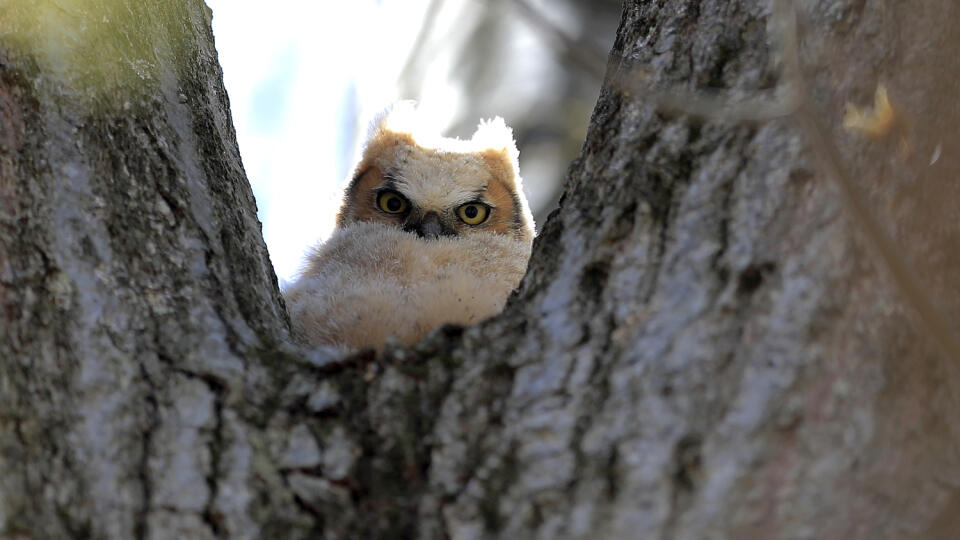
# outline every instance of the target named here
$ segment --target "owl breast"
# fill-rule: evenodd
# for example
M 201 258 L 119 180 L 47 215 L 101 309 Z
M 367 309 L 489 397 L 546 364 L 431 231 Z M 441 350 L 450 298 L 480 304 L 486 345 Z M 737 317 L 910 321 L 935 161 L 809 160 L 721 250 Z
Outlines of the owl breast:
M 446 238 L 426 239 L 380 223 L 358 222 L 339 230 L 326 242 L 309 254 L 304 274 L 285 292 L 296 339 L 307 346 L 330 345 L 353 349 L 370 347 L 379 349 L 391 337 L 406 345 L 414 343 L 431 330 L 446 323 L 470 325 L 498 313 L 525 273 L 530 247 L 503 235 L 476 235 L 458 239 Z

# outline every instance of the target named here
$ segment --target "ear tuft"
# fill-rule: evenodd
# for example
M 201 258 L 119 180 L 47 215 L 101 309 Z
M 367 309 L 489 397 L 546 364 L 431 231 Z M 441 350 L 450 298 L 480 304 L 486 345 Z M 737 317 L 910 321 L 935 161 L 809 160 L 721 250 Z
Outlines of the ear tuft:
M 492 119 L 481 121 L 472 137 L 471 141 L 476 148 L 485 148 L 502 151 L 506 153 L 512 165 L 516 167 L 518 163 L 518 152 L 511 128 L 507 126 L 503 118 L 498 116 Z
M 368 134 L 361 151 L 361 158 L 354 169 L 354 178 L 372 165 L 399 162 L 398 156 L 407 150 L 403 149 L 414 144 L 414 134 L 419 128 L 419 118 L 415 101 L 397 101 L 374 117 L 369 126 Z
M 405 100 L 394 103 L 376 116 L 370 126 L 367 138 L 368 142 L 380 139 L 392 139 L 406 141 L 416 141 L 418 146 L 430 148 L 442 148 L 455 139 L 446 139 L 440 135 L 441 131 L 440 126 L 436 125 L 437 119 L 432 117 L 418 107 L 416 102 L 411 100 Z
M 408 133 L 413 134 L 417 129 L 418 123 L 416 102 L 411 100 L 397 101 L 385 109 L 374 118 L 370 125 L 370 130 L 368 134 L 368 139 L 372 139 L 377 134 L 384 131 L 391 131 L 397 133 Z

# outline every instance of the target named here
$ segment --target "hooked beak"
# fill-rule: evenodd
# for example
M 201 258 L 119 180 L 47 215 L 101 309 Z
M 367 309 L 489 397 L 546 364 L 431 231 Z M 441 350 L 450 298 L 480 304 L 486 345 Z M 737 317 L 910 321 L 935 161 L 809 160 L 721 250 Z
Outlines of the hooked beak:
M 455 231 L 444 224 L 437 213 L 433 212 L 429 212 L 418 222 L 408 225 L 405 229 L 409 231 L 414 232 L 421 238 L 437 238 L 441 236 L 452 236 L 457 235 Z

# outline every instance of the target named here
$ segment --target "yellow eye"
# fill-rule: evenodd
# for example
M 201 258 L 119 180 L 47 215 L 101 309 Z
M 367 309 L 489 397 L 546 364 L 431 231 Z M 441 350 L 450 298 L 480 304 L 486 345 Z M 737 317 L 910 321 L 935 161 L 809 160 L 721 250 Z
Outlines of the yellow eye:
M 393 191 L 382 191 L 377 198 L 377 204 L 380 210 L 392 214 L 397 214 L 405 212 L 408 207 L 408 203 L 405 198 Z
M 457 209 L 457 214 L 463 222 L 469 225 L 477 225 L 483 222 L 487 219 L 489 212 L 489 207 L 481 203 L 469 203 L 461 206 Z

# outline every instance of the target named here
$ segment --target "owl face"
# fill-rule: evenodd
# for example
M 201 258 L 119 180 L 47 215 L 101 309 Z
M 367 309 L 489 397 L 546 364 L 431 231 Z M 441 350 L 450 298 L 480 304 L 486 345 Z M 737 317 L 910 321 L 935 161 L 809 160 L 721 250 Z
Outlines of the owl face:
M 414 132 L 392 127 L 387 118 L 375 124 L 337 219 L 338 228 L 357 221 L 385 223 L 424 238 L 451 237 L 481 233 L 495 233 L 512 236 L 524 242 L 532 241 L 533 232 L 529 209 L 519 188 L 515 145 L 510 131 L 500 119 L 482 124 L 470 141 L 436 138 L 428 142 L 419 140 Z

